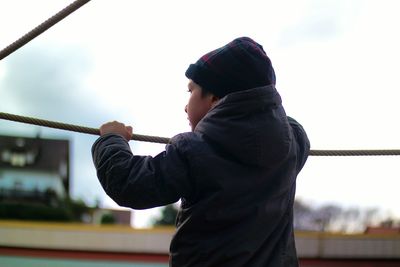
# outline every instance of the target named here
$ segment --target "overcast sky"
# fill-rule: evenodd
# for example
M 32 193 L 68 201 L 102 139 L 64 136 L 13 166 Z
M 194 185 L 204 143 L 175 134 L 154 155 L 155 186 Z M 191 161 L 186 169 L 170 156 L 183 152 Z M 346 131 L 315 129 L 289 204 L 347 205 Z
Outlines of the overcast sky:
M 281 93 L 287 114 L 298 120 L 306 128 L 313 149 L 400 149 L 399 99 L 400 41 L 398 28 L 400 24 L 400 2 L 395 0 L 368 1 L 364 0 L 230 1 L 225 0 L 181 1 L 174 0 L 118 1 L 104 0 L 90 2 L 46 32 L 0 62 L 0 111 L 98 128 L 104 122 L 115 119 L 132 125 L 135 133 L 170 137 L 178 133 L 190 130 L 184 109 L 188 96 L 184 73 L 187 67 L 205 53 L 241 36 L 248 36 L 261 43 L 271 59 L 277 75 L 277 89 Z M 312 204 L 334 203 L 347 207 L 374 207 L 400 218 L 399 169 L 400 157 L 310 157 L 298 179 L 297 197 Z M 71 139 L 72 196 L 93 204 L 98 198 L 107 208 L 116 206 L 105 194 L 98 183 L 91 160 L 90 147 L 97 137 L 4 121 L 0 121 L 0 134 L 15 134 L 32 137 L 39 133 L 44 137 Z M 2 0 L 0 4 L 0 50 L 73 1 L 49 0 Z M 163 150 L 165 145 L 131 142 L 133 153 L 155 155 Z M 144 225 L 149 216 L 158 210 L 136 212 L 136 225 Z

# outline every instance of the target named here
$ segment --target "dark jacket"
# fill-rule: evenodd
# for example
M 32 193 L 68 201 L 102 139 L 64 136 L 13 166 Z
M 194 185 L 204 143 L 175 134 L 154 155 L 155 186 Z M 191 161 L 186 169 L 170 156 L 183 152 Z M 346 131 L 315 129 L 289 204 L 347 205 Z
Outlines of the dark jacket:
M 144 209 L 173 203 L 181 199 L 181 207 L 177 219 L 177 229 L 170 246 L 171 266 L 221 267 L 298 266 L 293 230 L 293 205 L 296 183 L 296 177 L 306 161 L 310 146 L 307 136 L 301 125 L 286 115 L 281 103 L 281 98 L 273 86 L 266 86 L 230 94 L 223 98 L 198 124 L 193 132 L 180 134 L 172 138 L 170 144 L 166 145 L 165 151 L 154 157 L 133 155 L 128 144 L 121 136 L 111 134 L 98 138 L 92 149 L 93 157 L 99 179 L 106 193 L 120 205 L 137 209 Z

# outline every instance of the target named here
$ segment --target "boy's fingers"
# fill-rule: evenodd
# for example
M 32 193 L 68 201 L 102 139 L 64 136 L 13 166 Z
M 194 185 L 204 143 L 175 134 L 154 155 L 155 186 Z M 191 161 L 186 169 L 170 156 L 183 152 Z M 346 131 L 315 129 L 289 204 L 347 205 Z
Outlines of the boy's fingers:
M 128 141 L 132 138 L 133 128 L 130 126 L 126 126 L 125 129 L 126 127 L 127 135 L 125 137 L 127 140 Z
M 125 128 L 125 125 L 122 123 L 115 121 L 111 122 L 110 122 L 103 124 L 100 128 L 100 133 L 108 133 L 117 131 L 117 133 L 121 129 Z

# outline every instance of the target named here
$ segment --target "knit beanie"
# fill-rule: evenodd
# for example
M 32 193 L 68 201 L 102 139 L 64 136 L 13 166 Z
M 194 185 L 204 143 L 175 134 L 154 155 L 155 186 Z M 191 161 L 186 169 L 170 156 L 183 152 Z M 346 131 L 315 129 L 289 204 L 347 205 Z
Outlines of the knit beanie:
M 192 80 L 203 88 L 216 96 L 221 98 L 230 93 L 273 84 L 274 86 L 276 82 L 275 73 L 270 60 L 264 51 L 262 46 L 250 38 L 246 37 L 240 37 L 232 41 L 224 46 L 210 52 L 201 57 L 195 64 L 191 64 L 185 73 L 186 77 Z

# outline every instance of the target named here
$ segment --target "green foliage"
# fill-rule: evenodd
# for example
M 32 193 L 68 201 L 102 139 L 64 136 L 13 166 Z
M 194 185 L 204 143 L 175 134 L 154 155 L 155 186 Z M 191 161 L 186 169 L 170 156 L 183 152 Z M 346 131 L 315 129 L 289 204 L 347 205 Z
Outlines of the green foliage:
M 115 224 L 116 221 L 114 216 L 110 213 L 107 213 L 102 215 L 100 223 L 103 224 Z
M 67 198 L 64 203 L 64 207 L 70 210 L 76 220 L 80 220 L 81 216 L 86 213 L 89 213 L 91 209 L 90 207 L 86 206 L 86 204 L 81 200 L 73 200 L 69 198 Z
M 161 212 L 161 216 L 160 218 L 155 220 L 153 223 L 154 226 L 160 226 L 175 225 L 176 217 L 178 212 L 177 208 L 173 205 L 172 204 L 164 207 Z
M 91 208 L 86 206 L 82 201 L 74 201 L 68 198 L 63 200 L 57 200 L 56 204 L 52 204 L 50 205 L 45 203 L 31 202 L 4 202 L 6 201 L 0 203 L 0 219 L 9 219 L 26 220 L 43 221 L 78 222 L 82 220 L 82 215 L 89 213 Z

